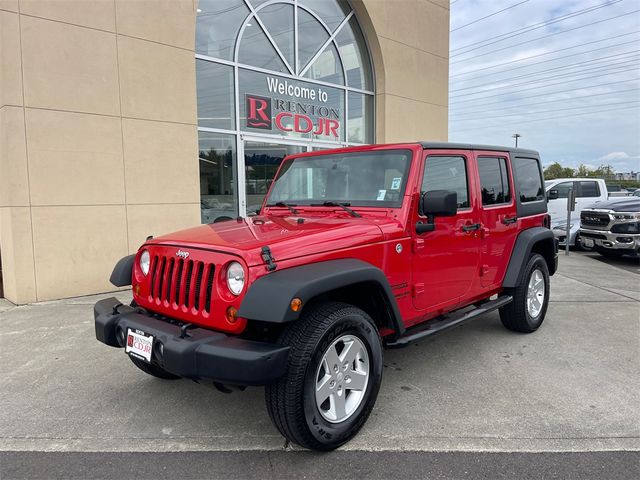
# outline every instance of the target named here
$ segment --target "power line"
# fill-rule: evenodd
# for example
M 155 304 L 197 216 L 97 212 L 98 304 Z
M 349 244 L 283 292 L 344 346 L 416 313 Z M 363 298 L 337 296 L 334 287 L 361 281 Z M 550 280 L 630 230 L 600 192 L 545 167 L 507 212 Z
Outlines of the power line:
M 593 78 L 600 77 L 602 76 L 601 72 L 600 74 L 587 76 L 582 78 L 578 78 L 571 80 L 561 82 L 551 83 L 545 86 L 535 86 L 527 88 L 509 92 L 510 93 L 514 93 L 527 90 L 544 88 L 550 86 L 573 82 Z M 613 72 L 608 72 L 608 74 L 621 73 L 632 70 L 637 70 L 636 66 L 628 68 Z M 475 92 L 457 95 L 452 97 L 456 98 L 461 97 L 480 94 L 486 92 Z M 524 83 L 511 85 L 512 87 L 529 84 L 532 82 L 522 82 Z M 497 95 L 502 95 L 506 93 L 504 93 Z
M 528 33 L 537 29 L 575 17 L 586 14 L 599 9 L 618 3 L 623 0 L 614 0 L 607 3 L 590 7 L 563 15 L 549 19 L 549 20 L 498 35 L 476 42 L 471 43 L 451 50 L 452 53 L 484 42 L 485 44 L 477 47 L 478 48 L 482 48 L 492 44 L 498 43 L 504 40 Z M 499 39 L 494 42 L 486 43 L 494 39 Z M 468 52 L 462 52 L 459 54 L 466 53 Z
M 636 54 L 632 59 L 609 59 L 599 61 L 605 65 L 585 65 L 586 68 L 576 70 L 572 72 L 563 72 L 559 74 L 548 76 L 544 76 L 540 78 L 531 80 L 527 83 L 539 83 L 539 82 L 564 76 L 571 76 L 592 71 L 616 66 L 631 62 L 637 64 L 637 59 L 638 55 Z M 502 88 L 510 86 L 503 83 L 523 78 L 533 78 L 539 75 L 548 73 L 546 70 L 538 72 L 500 79 L 496 79 L 492 82 L 450 90 L 451 93 L 473 89 L 478 89 L 487 86 L 495 86 L 491 89 L 486 89 L 482 91 L 486 91 L 498 88 Z M 548 72 L 553 72 L 562 69 L 571 68 L 568 66 L 563 67 L 558 67 L 553 69 L 549 69 Z M 617 63 L 605 63 L 610 62 L 613 60 L 617 61 Z M 518 84 L 522 85 L 523 83 Z
M 567 107 L 559 109 L 554 109 L 513 113 L 501 114 L 499 118 L 508 117 L 528 116 L 543 113 L 550 113 L 574 110 L 579 110 L 589 108 L 622 105 L 628 105 L 636 103 L 640 103 L 640 99 L 632 102 L 627 101 L 623 102 L 614 102 L 598 104 L 575 106 L 577 107 Z M 465 122 L 479 120 L 487 120 L 487 115 L 482 116 L 462 119 L 457 119 L 458 122 Z
M 519 59 L 492 65 L 451 75 L 450 78 L 453 78 L 474 73 L 480 71 L 520 62 L 539 57 L 549 55 L 555 53 L 585 46 L 586 45 L 597 43 L 622 37 L 639 33 L 640 31 L 635 31 L 597 40 L 583 43 L 569 47 L 562 48 L 539 54 L 527 56 Z M 636 44 L 639 40 L 631 40 L 633 41 L 624 42 L 589 50 L 575 54 L 563 56 L 536 63 L 544 63 L 571 57 L 618 46 L 626 45 L 632 43 Z
M 505 8 L 493 13 L 480 18 L 459 27 L 453 28 L 455 29 L 450 30 L 450 32 L 454 32 L 461 29 L 479 22 L 483 20 L 491 17 L 520 5 L 528 2 L 530 0 L 523 0 L 523 1 Z
M 522 96 L 518 99 L 512 101 L 519 101 L 520 99 L 533 98 L 541 96 L 553 95 L 560 93 L 572 92 L 576 90 L 576 88 L 573 88 L 565 90 L 548 91 L 534 95 Z M 629 79 L 619 81 L 602 83 L 602 84 L 589 85 L 582 88 L 594 88 L 611 85 L 639 81 L 640 79 Z M 462 100 L 465 102 L 474 102 L 486 98 L 497 97 L 505 95 L 510 95 L 515 92 L 506 92 L 504 93 L 491 95 L 474 99 L 470 99 Z M 501 103 L 505 102 L 507 100 L 499 100 L 499 101 L 480 103 L 475 103 L 471 105 L 472 107 L 489 105 Z M 455 101 L 454 106 L 455 108 Z
M 577 113 L 572 114 L 549 117 L 545 118 L 528 120 L 518 122 L 518 125 L 535 122 L 544 121 L 555 120 L 561 118 L 566 118 L 578 116 L 582 116 L 594 114 L 599 113 L 611 112 L 616 111 L 616 112 L 629 109 L 637 109 L 637 106 L 628 106 L 628 107 L 600 110 L 591 112 Z M 456 130 L 454 129 L 449 132 L 456 132 L 458 133 L 466 131 L 477 131 L 479 127 L 465 127 L 464 129 Z M 502 124 L 486 125 L 486 127 L 491 128 L 496 128 L 505 127 L 513 124 L 512 122 L 508 124 Z
M 518 104 L 510 106 L 508 105 L 505 106 L 502 101 L 496 102 L 492 102 L 489 104 L 502 104 L 502 107 L 497 107 L 493 109 L 465 110 L 458 113 L 466 115 L 468 114 L 485 113 L 495 111 L 500 111 L 531 106 L 537 106 L 541 104 L 566 102 L 586 98 L 591 98 L 601 96 L 626 93 L 636 91 L 640 91 L 640 87 L 622 90 L 613 90 L 608 92 L 596 93 L 574 96 L 567 98 L 547 100 L 530 103 Z M 450 117 L 457 114 L 456 112 L 450 113 Z M 554 95 L 546 93 L 540 95 Z M 570 91 L 575 91 L 575 89 L 571 89 Z
M 529 40 L 483 53 L 476 55 L 475 58 L 488 55 L 497 52 L 523 45 L 529 43 L 572 31 L 605 22 L 640 12 L 640 8 L 636 10 L 615 16 L 586 24 L 562 31 L 549 34 Z M 454 62 L 450 62 L 450 65 L 469 60 L 469 58 L 465 58 Z M 469 52 L 465 52 L 460 54 L 450 56 L 450 58 L 461 55 Z
M 640 50 L 637 49 L 606 56 L 594 58 L 580 62 L 560 66 L 546 69 L 542 71 L 532 72 L 526 75 L 535 75 L 539 73 L 557 70 L 594 62 L 601 60 L 606 60 L 625 55 L 640 52 Z M 559 59 L 552 59 L 546 61 L 533 63 L 529 65 L 521 66 L 483 75 L 473 77 L 474 82 L 483 78 L 490 77 L 495 78 L 496 75 L 500 75 L 510 71 L 516 70 L 520 71 L 527 68 L 536 66 L 541 63 L 546 63 L 557 60 Z M 469 81 L 469 79 L 461 79 L 455 80 L 452 82 L 462 82 Z M 566 57 L 575 57 L 575 55 L 570 55 Z M 503 79 L 495 80 L 496 81 L 503 81 Z M 636 40 L 630 43 L 637 43 Z

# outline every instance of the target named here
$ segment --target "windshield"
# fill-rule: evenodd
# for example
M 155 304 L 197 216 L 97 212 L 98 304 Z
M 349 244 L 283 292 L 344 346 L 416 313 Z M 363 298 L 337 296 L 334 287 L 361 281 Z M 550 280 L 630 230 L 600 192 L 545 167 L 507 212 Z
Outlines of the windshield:
M 266 203 L 272 205 L 281 202 L 294 205 L 322 204 L 326 202 L 345 203 L 354 206 L 401 207 L 412 154 L 411 150 L 383 150 L 373 152 L 345 153 L 303 157 L 286 160 L 278 174 Z
M 546 181 L 545 182 L 545 188 L 547 188 L 551 186 L 554 182 L 553 180 L 548 180 Z

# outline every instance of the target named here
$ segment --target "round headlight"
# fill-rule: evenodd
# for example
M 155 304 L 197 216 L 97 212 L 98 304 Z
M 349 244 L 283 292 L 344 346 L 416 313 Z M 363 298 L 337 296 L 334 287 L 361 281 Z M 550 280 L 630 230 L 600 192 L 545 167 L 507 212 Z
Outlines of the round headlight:
M 150 255 L 148 251 L 144 250 L 141 255 L 140 258 L 140 268 L 143 274 L 146 275 L 148 274 L 150 267 Z
M 244 286 L 245 282 L 245 273 L 242 265 L 237 262 L 233 262 L 228 265 L 227 271 L 227 281 L 228 287 L 232 294 L 236 295 L 240 294 Z

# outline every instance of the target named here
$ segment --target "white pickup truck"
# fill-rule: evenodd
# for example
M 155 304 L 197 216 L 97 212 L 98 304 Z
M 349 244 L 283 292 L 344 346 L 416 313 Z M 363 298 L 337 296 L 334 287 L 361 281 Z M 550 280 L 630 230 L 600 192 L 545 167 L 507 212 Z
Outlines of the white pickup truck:
M 544 182 L 548 200 L 548 211 L 551 217 L 551 227 L 561 246 L 565 246 L 566 238 L 567 206 L 567 200 L 569 189 L 573 188 L 576 193 L 576 204 L 575 211 L 571 212 L 569 246 L 581 247 L 580 241 L 576 242 L 579 238 L 580 216 L 581 211 L 597 202 L 608 200 L 609 194 L 607 187 L 603 179 L 589 178 L 558 178 Z

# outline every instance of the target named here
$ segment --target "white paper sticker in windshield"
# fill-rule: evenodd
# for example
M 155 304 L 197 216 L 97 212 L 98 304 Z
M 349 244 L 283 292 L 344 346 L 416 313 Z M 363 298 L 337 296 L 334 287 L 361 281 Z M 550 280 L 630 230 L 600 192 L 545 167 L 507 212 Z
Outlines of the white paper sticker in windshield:
M 391 184 L 391 190 L 399 190 L 401 185 L 401 177 L 394 177 Z
M 378 191 L 377 201 L 381 201 L 385 200 L 386 193 L 386 189 L 382 189 Z

